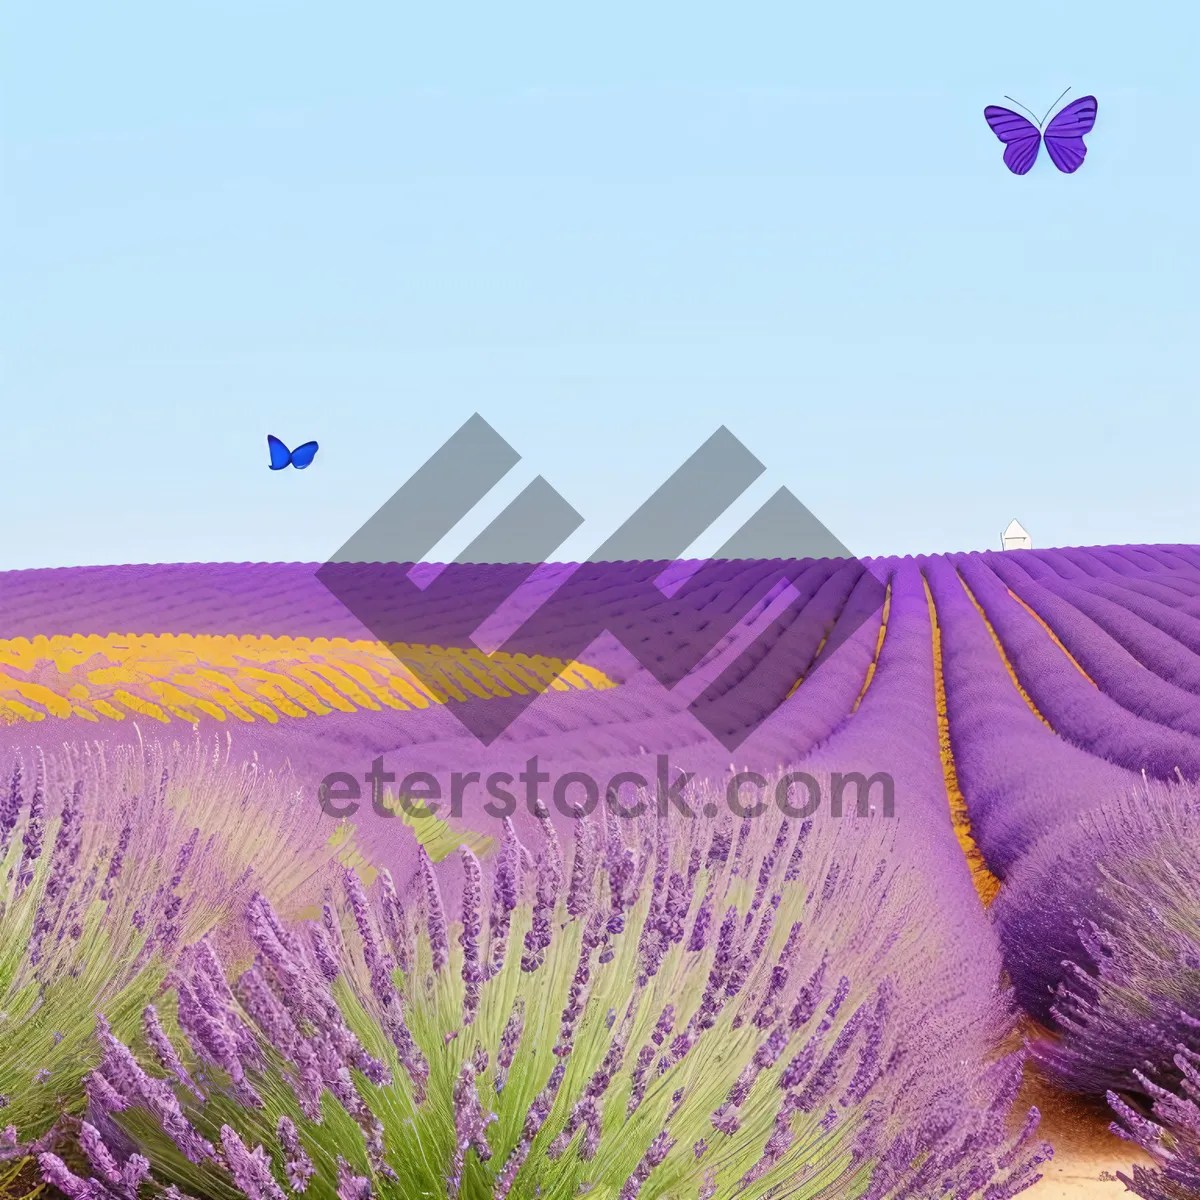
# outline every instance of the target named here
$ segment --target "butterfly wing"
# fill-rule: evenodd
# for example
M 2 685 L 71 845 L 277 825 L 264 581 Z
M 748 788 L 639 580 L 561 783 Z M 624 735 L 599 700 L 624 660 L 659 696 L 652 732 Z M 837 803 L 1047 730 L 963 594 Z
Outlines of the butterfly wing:
M 1006 145 L 1003 158 L 1005 164 L 1013 174 L 1023 175 L 1031 169 L 1037 157 L 1041 136 L 1037 126 L 1021 115 L 999 106 L 987 106 L 984 111 L 985 118 L 998 139 Z
M 317 441 L 310 441 L 295 448 L 291 453 L 291 463 L 298 469 L 302 469 L 311 464 L 319 447 Z
M 283 442 L 272 435 L 267 435 L 267 439 L 270 456 L 270 470 L 283 470 L 292 459 L 291 453 Z
M 1050 122 L 1044 134 L 1047 151 L 1056 167 L 1064 173 L 1074 173 L 1082 164 L 1088 151 L 1082 138 L 1094 128 L 1097 112 L 1097 102 L 1094 96 L 1085 96 L 1064 107 Z

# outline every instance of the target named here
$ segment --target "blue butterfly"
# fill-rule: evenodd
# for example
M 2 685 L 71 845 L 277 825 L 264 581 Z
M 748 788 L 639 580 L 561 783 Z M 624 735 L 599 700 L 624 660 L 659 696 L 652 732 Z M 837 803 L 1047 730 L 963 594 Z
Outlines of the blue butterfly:
M 282 441 L 272 435 L 266 435 L 271 459 L 270 470 L 281 470 L 290 465 L 302 470 L 311 464 L 319 447 L 316 441 L 307 442 L 290 451 Z

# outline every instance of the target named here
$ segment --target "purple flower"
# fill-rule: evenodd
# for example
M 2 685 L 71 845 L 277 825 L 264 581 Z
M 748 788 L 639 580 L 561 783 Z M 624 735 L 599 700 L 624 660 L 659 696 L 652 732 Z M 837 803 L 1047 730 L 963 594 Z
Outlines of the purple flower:
M 380 948 L 374 927 L 369 903 L 356 874 L 353 870 L 347 869 L 343 872 L 344 887 L 360 937 L 373 991 L 378 1000 L 386 1006 L 391 1004 L 395 997 L 395 990 L 392 980 L 393 962 Z
M 494 1082 L 494 1088 L 497 1093 L 503 1090 L 507 1080 L 508 1073 L 521 1040 L 524 1027 L 524 1001 L 518 996 L 502 1033 L 497 1058 L 497 1070 Z
M 226 1124 L 221 1127 L 221 1140 L 229 1170 L 237 1185 L 245 1194 L 248 1200 L 286 1200 L 286 1196 L 272 1175 L 270 1169 L 270 1162 L 262 1146 L 255 1146 L 253 1150 L 248 1149 L 235 1130 Z
M 184 1115 L 174 1095 L 164 1083 L 147 1075 L 125 1045 L 113 1036 L 107 1021 L 102 1014 L 97 1014 L 97 1033 L 104 1051 L 102 1073 L 104 1080 L 125 1102 L 138 1101 L 150 1111 L 186 1158 L 194 1163 L 217 1157 L 215 1150 L 208 1140 L 199 1135 Z M 96 1083 L 97 1096 L 107 1099 L 103 1085 Z
M 819 1003 L 828 962 L 828 952 L 825 953 L 819 966 L 805 986 L 800 992 L 789 1016 L 789 1025 L 794 1031 L 802 1028 L 812 1017 Z
M 1041 994 L 1050 1002 L 1047 1019 L 1055 1028 L 1055 1039 L 1034 1042 L 1030 1049 L 1044 1071 L 1071 1090 L 1098 1095 L 1109 1091 L 1140 1090 L 1133 1073 L 1137 1069 L 1173 1088 L 1181 1081 L 1173 1059 L 1180 1043 L 1200 1050 L 1200 1031 L 1189 1025 L 1189 1014 L 1200 1013 L 1200 955 L 1194 935 L 1197 888 L 1200 884 L 1200 799 L 1189 788 L 1142 784 L 1142 794 L 1104 798 L 1088 813 L 1036 847 L 1019 865 L 994 906 L 1019 996 L 1040 1016 L 1044 1010 Z
M 293 1191 L 302 1193 L 307 1190 L 308 1182 L 316 1172 L 311 1160 L 301 1145 L 295 1125 L 290 1118 L 285 1115 L 280 1117 L 277 1126 L 277 1137 L 280 1147 L 284 1152 L 286 1161 L 285 1165 L 289 1183 Z
M 654 1169 L 661 1165 L 675 1144 L 674 1139 L 664 1129 L 654 1139 L 631 1176 L 625 1183 L 619 1194 L 618 1200 L 635 1200 Z
M 106 902 L 110 902 L 112 898 L 116 884 L 120 878 L 124 864 L 125 857 L 128 852 L 132 837 L 133 827 L 131 821 L 126 821 L 121 830 L 116 847 L 110 859 L 106 876 L 100 892 L 100 899 Z
M 45 1152 L 38 1155 L 38 1161 L 44 1180 L 50 1184 L 71 1200 L 106 1200 L 107 1192 L 102 1186 L 92 1181 L 76 1176 L 56 1154 Z
M 129 1101 L 117 1091 L 102 1072 L 97 1069 L 89 1073 L 84 1080 L 84 1089 L 91 1111 L 105 1116 L 122 1111 L 129 1107 Z
M 339 977 L 340 969 L 337 953 L 334 943 L 327 929 L 333 922 L 332 908 L 326 904 L 323 909 L 325 916 L 324 923 L 320 924 L 314 922 L 309 925 L 309 933 L 315 962 L 326 982 L 332 983 Z
M 549 820 L 543 820 L 542 825 L 546 842 L 546 851 L 540 860 L 542 868 L 539 874 L 531 925 L 524 938 L 524 952 L 521 962 L 522 972 L 530 973 L 538 969 L 544 961 L 546 951 L 553 939 L 553 917 L 562 884 L 562 862 L 557 836 Z
M 197 826 L 179 851 L 169 885 L 171 889 L 177 888 L 181 883 L 194 854 L 198 839 L 201 831 Z
M 459 939 L 463 952 L 462 978 L 465 986 L 462 1016 L 462 1023 L 465 1028 L 474 1022 L 486 973 L 481 960 L 479 943 L 482 927 L 483 890 L 481 869 L 477 858 L 465 844 L 460 850 L 464 874 L 462 906 L 462 930 Z
M 357 1175 L 346 1161 L 339 1156 L 337 1163 L 338 1180 L 337 1195 L 337 1200 L 370 1200 L 373 1194 L 370 1181 L 367 1177 Z
M 161 1066 L 175 1077 L 177 1081 L 194 1095 L 199 1102 L 204 1103 L 206 1098 L 196 1085 L 187 1071 L 161 1025 L 154 1005 L 147 1005 L 143 1012 L 143 1031 Z
M 522 873 L 521 848 L 510 818 L 505 818 L 503 843 L 493 885 L 493 897 L 492 910 L 489 917 L 489 946 L 490 960 L 488 968 L 488 977 L 493 978 L 499 974 L 504 964 L 512 915 L 518 901 L 518 892 Z
M 407 975 L 412 967 L 408 923 L 404 909 L 399 900 L 391 873 L 384 868 L 379 874 L 379 883 L 381 898 L 380 910 L 385 931 L 389 941 L 393 955 L 400 970 Z
M 473 1051 L 472 1058 L 472 1064 L 475 1070 L 477 1076 L 484 1074 L 488 1068 L 489 1062 L 489 1055 L 487 1050 L 481 1043 L 477 1043 Z
M 595 863 L 590 841 L 589 832 L 590 826 L 581 821 L 576 824 L 574 849 L 569 889 L 567 899 L 567 913 L 574 918 L 579 918 L 586 913 L 591 903 L 594 884 Z
M 423 846 L 418 849 L 421 873 L 425 882 L 427 914 L 427 924 L 435 973 L 442 971 L 448 963 L 449 943 L 445 913 L 440 891 L 431 861 Z
M 14 896 L 19 899 L 33 879 L 34 865 L 41 855 L 44 835 L 44 797 L 43 782 L 45 774 L 45 764 L 40 749 L 38 750 L 39 766 L 22 841 L 23 849 L 19 866 Z
M 1133 1073 L 1138 1089 L 1151 1097 L 1151 1118 L 1113 1092 L 1108 1092 L 1107 1101 L 1119 1119 L 1110 1126 L 1113 1133 L 1138 1145 L 1155 1163 L 1154 1169 L 1134 1165 L 1132 1179 L 1119 1172 L 1116 1177 L 1132 1192 L 1148 1200 L 1171 1200 L 1195 1194 L 1200 1185 L 1200 1056 L 1181 1046 L 1176 1062 L 1182 1077 L 1179 1092 L 1173 1092 L 1157 1085 L 1141 1072 Z
M 122 1180 L 121 1168 L 112 1154 L 99 1131 L 86 1121 L 80 1123 L 79 1142 L 94 1172 L 102 1177 L 106 1182 L 120 1187 Z
M 21 789 L 22 775 L 22 764 L 18 756 L 14 761 L 8 792 L 0 796 L 0 862 L 7 854 L 12 834 L 16 826 L 23 802 Z
M 463 1064 L 453 1089 L 454 1121 L 456 1140 L 456 1149 L 447 1180 L 447 1192 L 450 1197 L 456 1197 L 460 1188 L 466 1152 L 472 1149 L 480 1161 L 485 1162 L 492 1157 L 492 1151 L 486 1140 L 486 1127 L 497 1118 L 495 1114 L 484 1110 L 480 1102 L 475 1082 L 475 1068 L 469 1060 Z

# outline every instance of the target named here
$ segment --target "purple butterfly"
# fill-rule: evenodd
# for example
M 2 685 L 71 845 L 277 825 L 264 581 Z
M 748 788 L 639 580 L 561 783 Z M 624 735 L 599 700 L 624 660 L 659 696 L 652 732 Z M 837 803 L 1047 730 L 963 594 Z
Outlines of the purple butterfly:
M 1088 150 L 1082 138 L 1094 128 L 1097 112 L 1097 99 L 1090 95 L 1075 100 L 1062 109 L 1042 132 L 1045 116 L 1035 124 L 1014 111 L 996 106 L 987 106 L 984 111 L 985 118 L 998 139 L 1006 145 L 1003 157 L 1004 163 L 1014 174 L 1023 175 L 1033 167 L 1042 140 L 1055 166 L 1064 173 L 1074 173 L 1082 164 Z

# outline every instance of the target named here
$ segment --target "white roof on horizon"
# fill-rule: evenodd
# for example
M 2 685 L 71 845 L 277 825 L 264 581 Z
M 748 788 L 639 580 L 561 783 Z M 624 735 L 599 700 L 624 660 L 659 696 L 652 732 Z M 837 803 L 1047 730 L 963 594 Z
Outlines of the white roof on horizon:
M 1030 536 L 1021 524 L 1014 518 L 1003 533 L 1004 538 L 1028 537 Z

